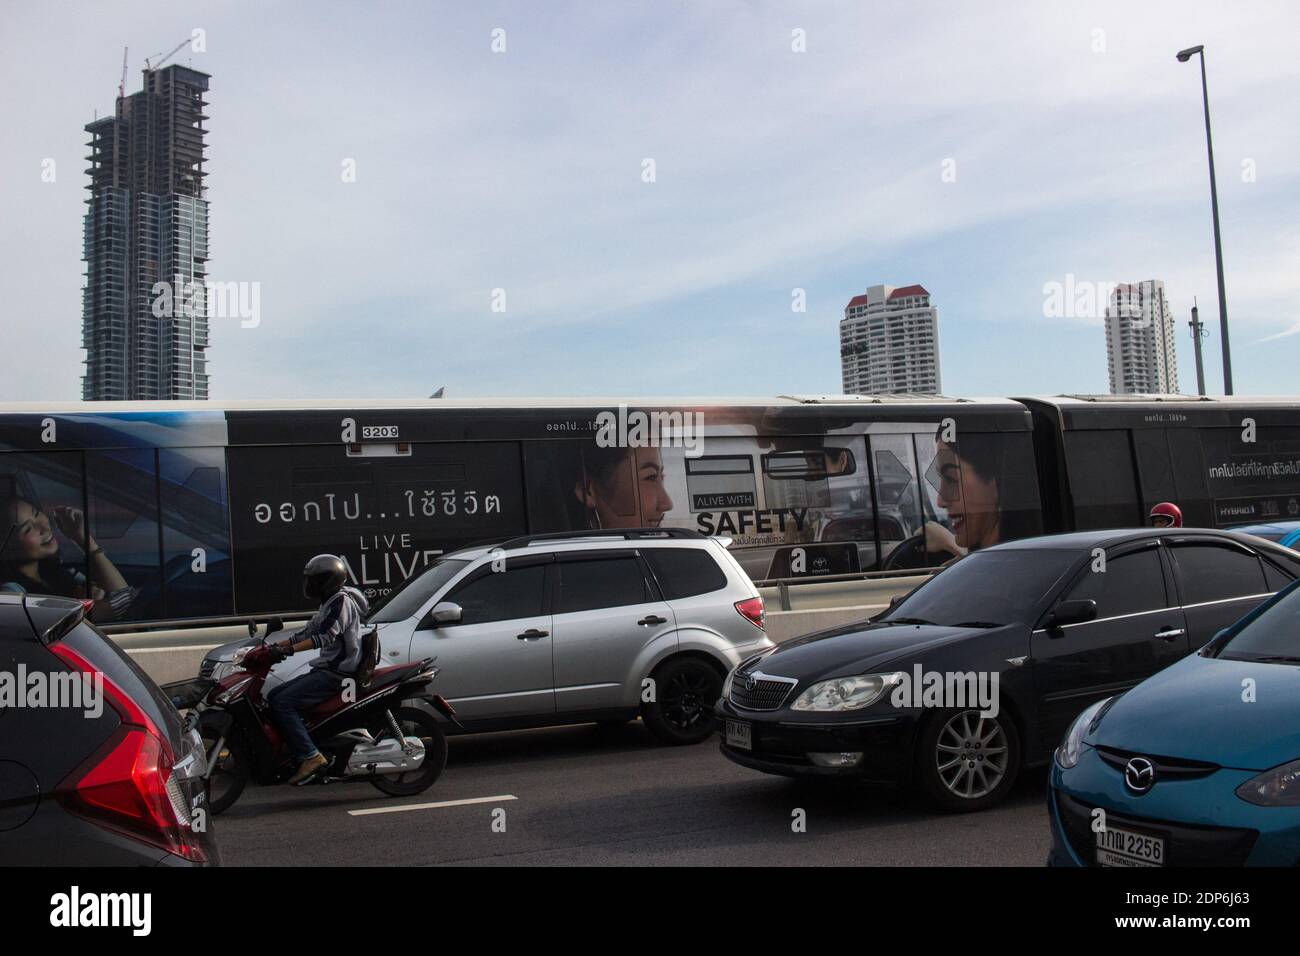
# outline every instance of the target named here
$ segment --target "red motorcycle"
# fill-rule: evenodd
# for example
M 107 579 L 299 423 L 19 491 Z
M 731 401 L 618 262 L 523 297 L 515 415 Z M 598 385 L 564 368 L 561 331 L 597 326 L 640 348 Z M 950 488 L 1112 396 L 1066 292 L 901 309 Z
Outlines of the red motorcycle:
M 432 658 L 404 665 L 367 668 L 344 684 L 341 692 L 303 715 L 315 745 L 330 761 L 303 785 L 367 781 L 386 794 L 409 797 L 431 788 L 445 767 L 447 756 L 446 739 L 434 710 L 459 727 L 454 709 L 443 697 L 427 692 L 439 671 Z M 219 681 L 204 678 L 164 687 L 178 708 L 189 711 L 187 723 L 198 728 L 208 755 L 208 800 L 211 813 L 221 813 L 234 804 L 250 780 L 263 785 L 284 783 L 297 767 L 262 693 L 268 673 L 285 655 L 265 640 L 283 625 L 272 619 L 260 644 L 249 647 L 237 661 L 237 669 Z M 372 631 L 362 637 L 362 659 L 373 664 L 378 661 L 377 635 Z

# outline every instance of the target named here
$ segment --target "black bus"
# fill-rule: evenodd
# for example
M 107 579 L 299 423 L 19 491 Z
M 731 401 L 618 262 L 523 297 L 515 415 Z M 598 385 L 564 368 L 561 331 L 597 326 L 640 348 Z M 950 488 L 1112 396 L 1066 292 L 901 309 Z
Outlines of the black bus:
M 1047 532 L 1140 524 L 1157 500 L 1177 501 L 1191 525 L 1219 527 L 1300 516 L 1300 400 L 1081 397 L 978 399 L 795 396 L 755 400 L 440 400 L 363 404 L 256 403 L 0 405 L 0 528 L 8 528 L 0 555 L 0 589 L 61 593 L 95 600 L 92 619 L 104 624 L 139 624 L 298 612 L 305 608 L 297 576 L 305 558 L 325 550 L 345 557 L 355 584 L 374 600 L 445 551 L 468 543 L 529 533 L 637 526 L 683 527 L 729 538 L 734 552 L 755 581 L 935 566 L 990 543 Z

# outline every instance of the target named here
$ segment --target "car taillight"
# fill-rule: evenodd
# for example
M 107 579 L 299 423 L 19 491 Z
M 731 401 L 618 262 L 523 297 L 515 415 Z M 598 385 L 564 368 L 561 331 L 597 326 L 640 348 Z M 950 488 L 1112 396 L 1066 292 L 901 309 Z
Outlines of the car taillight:
M 59 800 L 69 811 L 145 841 L 154 846 L 192 860 L 205 861 L 207 856 L 193 832 L 185 796 L 178 780 L 173 777 L 174 752 L 151 719 L 121 688 L 74 650 L 59 643 L 49 648 L 74 670 L 102 681 L 105 697 L 122 722 L 112 736 L 58 787 Z
M 761 629 L 765 628 L 765 612 L 763 599 L 759 596 L 735 603 L 735 607 L 739 613 L 755 626 Z

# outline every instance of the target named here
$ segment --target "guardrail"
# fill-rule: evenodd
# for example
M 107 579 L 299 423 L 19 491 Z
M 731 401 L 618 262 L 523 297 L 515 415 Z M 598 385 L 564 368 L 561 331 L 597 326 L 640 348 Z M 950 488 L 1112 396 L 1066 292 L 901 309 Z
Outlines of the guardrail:
M 132 623 L 99 625 L 99 630 L 108 635 L 134 634 L 177 629 L 245 625 L 251 621 L 262 625 L 274 619 L 287 620 L 304 620 L 310 617 L 312 612 L 299 610 L 267 614 L 233 615 L 174 619 Z
M 926 578 L 934 575 L 939 569 L 934 567 L 923 569 L 910 569 L 903 571 L 878 571 L 856 572 L 829 575 L 788 577 L 765 579 L 753 582 L 756 588 L 777 588 L 780 610 L 787 611 L 791 610 L 789 587 L 813 584 L 846 582 L 864 580 L 900 579 L 911 577 Z

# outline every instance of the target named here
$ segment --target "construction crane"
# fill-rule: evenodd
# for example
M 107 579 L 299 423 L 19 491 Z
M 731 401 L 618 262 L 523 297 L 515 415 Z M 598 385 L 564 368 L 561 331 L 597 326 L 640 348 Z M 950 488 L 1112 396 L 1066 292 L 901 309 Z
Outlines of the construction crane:
M 125 96 L 125 84 L 127 75 L 129 47 L 124 46 L 124 50 L 121 74 L 121 78 L 119 84 L 119 99 Z
M 151 57 L 145 60 L 145 70 L 157 70 L 164 63 L 184 47 L 192 42 L 192 37 L 188 37 L 170 51 L 165 54 L 155 54 Z M 156 63 L 150 62 L 161 56 Z

